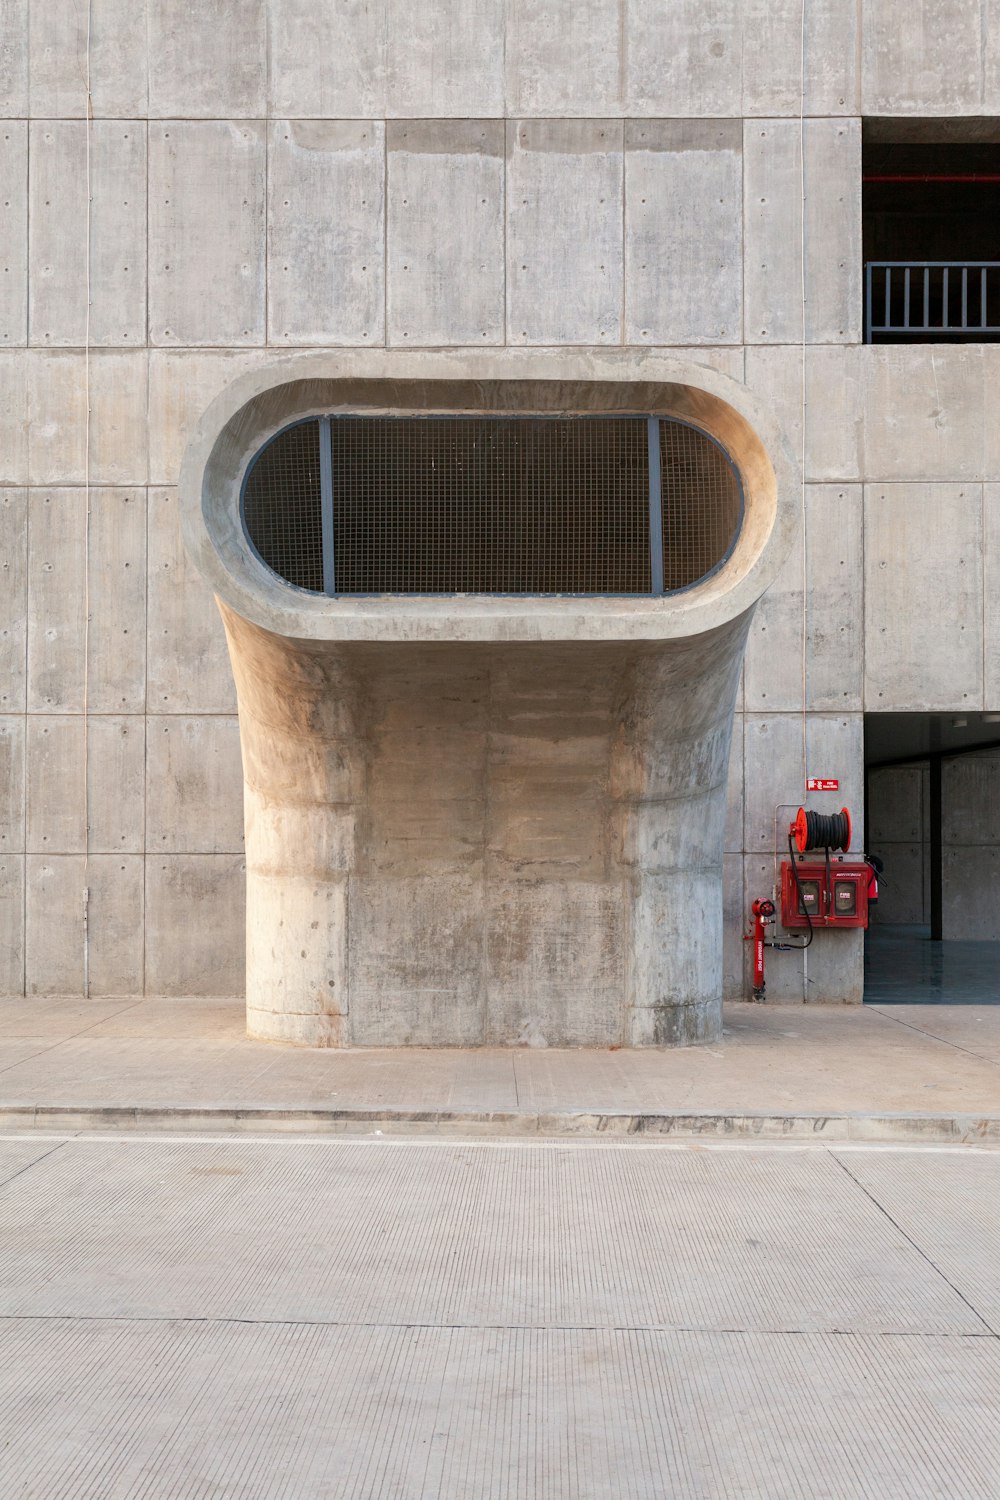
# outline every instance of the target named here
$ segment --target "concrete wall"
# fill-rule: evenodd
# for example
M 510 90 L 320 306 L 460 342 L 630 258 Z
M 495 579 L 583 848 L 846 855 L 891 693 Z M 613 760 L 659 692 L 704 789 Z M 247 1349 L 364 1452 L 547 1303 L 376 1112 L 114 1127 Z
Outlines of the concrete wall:
M 943 760 L 942 767 L 942 933 L 943 939 L 1000 941 L 1000 751 L 987 751 Z
M 930 897 L 929 769 L 926 762 L 871 771 L 868 782 L 868 848 L 883 859 L 885 865 L 884 878 L 879 885 L 879 901 L 872 915 L 872 922 L 881 925 L 930 925 Z
M 805 451 L 804 542 L 757 616 L 739 696 L 726 845 L 726 974 L 729 993 L 743 990 L 742 912 L 773 881 L 775 804 L 800 801 L 804 774 L 835 775 L 860 827 L 864 709 L 1000 709 L 1000 430 L 993 412 L 1000 348 L 860 347 L 860 116 L 1000 114 L 1000 15 L 991 0 L 809 0 L 804 35 L 798 2 L 632 0 L 626 8 L 563 0 L 542 10 L 515 0 L 329 6 L 310 0 L 234 0 L 196 8 L 171 0 L 94 4 L 88 60 L 85 0 L 4 0 L 0 54 L 0 345 L 0 993 L 80 991 L 85 850 L 89 855 L 92 992 L 237 993 L 242 986 L 243 861 L 235 698 L 219 619 L 179 545 L 174 486 L 188 433 L 215 394 L 282 348 L 449 347 L 496 346 L 673 349 L 748 383 Z M 776 956 L 768 982 L 772 998 L 858 999 L 860 942 L 839 933 L 817 937 L 808 960 Z M 89 597 L 90 651 L 81 644 Z

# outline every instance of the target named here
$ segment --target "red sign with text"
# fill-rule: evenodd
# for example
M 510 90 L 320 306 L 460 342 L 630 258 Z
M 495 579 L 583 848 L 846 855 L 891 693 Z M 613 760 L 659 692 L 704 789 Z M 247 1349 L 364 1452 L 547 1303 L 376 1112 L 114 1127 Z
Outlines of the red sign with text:
M 839 790 L 839 779 L 823 778 L 807 778 L 806 785 L 807 791 L 834 791 Z

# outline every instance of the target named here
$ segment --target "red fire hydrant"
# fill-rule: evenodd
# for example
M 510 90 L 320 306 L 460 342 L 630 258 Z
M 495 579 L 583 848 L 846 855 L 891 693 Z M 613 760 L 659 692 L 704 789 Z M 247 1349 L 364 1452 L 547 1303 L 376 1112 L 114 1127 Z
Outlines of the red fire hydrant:
M 769 899 L 756 899 L 752 905 L 752 913 L 754 917 L 754 929 L 752 934 L 746 934 L 744 940 L 754 942 L 754 966 L 752 996 L 753 1000 L 759 1002 L 763 1001 L 766 995 L 765 976 L 765 942 L 766 926 L 774 922 L 776 913 L 775 903 Z

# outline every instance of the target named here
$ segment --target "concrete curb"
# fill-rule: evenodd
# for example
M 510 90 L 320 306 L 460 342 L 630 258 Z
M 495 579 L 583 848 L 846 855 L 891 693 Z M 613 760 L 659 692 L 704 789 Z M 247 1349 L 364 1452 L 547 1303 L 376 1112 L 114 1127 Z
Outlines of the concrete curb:
M 502 1112 L 438 1110 L 291 1109 L 269 1108 L 107 1106 L 0 1106 L 0 1131 L 38 1130 L 43 1132 L 282 1133 L 337 1135 L 423 1135 L 513 1137 L 717 1138 L 816 1141 L 875 1141 L 962 1144 L 1000 1144 L 1000 1115 L 873 1113 L 804 1113 L 734 1112 L 640 1113 L 567 1110 L 548 1112 Z

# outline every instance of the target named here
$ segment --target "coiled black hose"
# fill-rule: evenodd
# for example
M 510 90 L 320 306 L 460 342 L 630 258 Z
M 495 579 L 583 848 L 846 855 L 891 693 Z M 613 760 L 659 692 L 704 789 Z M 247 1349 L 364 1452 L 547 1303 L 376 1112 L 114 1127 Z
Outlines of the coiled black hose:
M 805 843 L 798 839 L 800 850 L 838 848 L 846 851 L 850 841 L 850 821 L 846 810 L 828 815 L 805 809 Z

